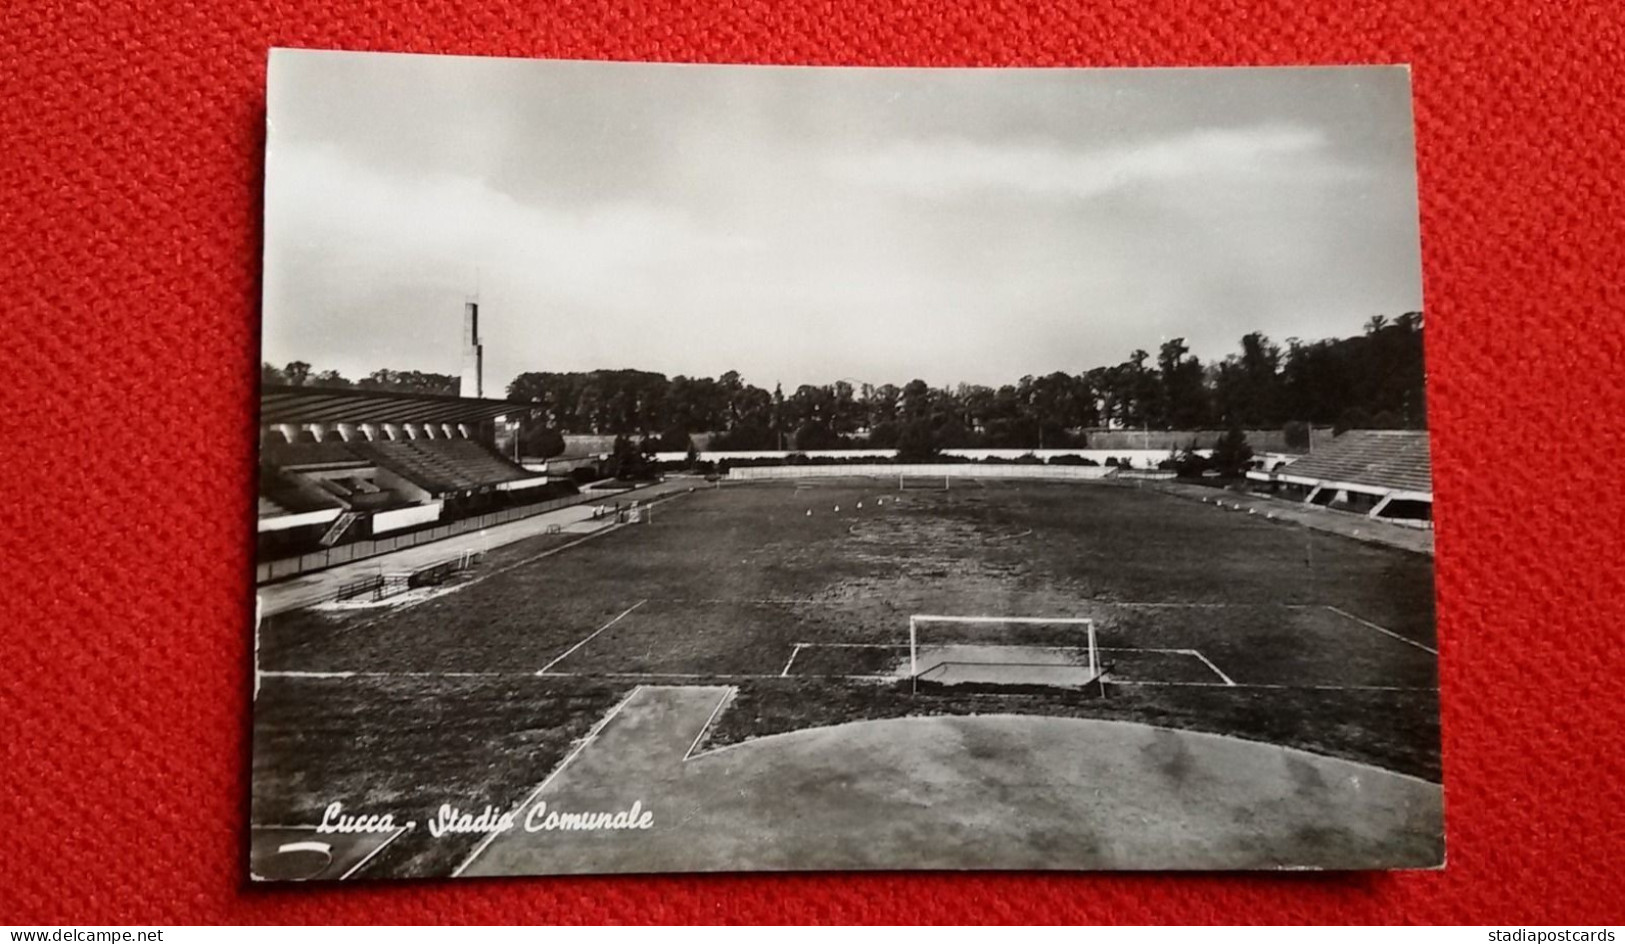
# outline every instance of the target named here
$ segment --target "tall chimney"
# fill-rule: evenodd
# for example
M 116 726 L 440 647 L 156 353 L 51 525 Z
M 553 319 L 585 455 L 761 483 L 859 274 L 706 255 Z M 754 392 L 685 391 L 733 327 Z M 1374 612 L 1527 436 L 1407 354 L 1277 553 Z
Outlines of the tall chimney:
M 465 302 L 463 341 L 463 351 L 460 392 L 461 396 L 475 398 L 483 397 L 483 347 L 480 340 L 478 325 L 478 303 L 474 301 Z

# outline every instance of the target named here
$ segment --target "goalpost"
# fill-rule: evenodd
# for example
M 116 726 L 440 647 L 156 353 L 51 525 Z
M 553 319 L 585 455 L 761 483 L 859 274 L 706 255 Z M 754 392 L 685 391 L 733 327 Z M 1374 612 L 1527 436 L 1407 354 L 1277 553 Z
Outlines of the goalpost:
M 934 484 L 936 480 L 936 475 L 928 476 L 913 476 L 917 481 L 924 480 L 931 482 L 931 485 L 916 485 L 912 487 L 916 490 L 937 490 Z M 906 483 L 910 477 L 905 473 L 898 473 L 898 485 L 899 491 L 909 490 L 910 486 Z M 951 475 L 945 472 L 942 476 L 942 483 L 941 490 L 951 490 Z
M 1099 680 L 1103 671 L 1094 618 L 1082 617 L 975 616 L 916 614 L 909 617 L 909 672 L 912 690 L 917 691 L 919 682 L 950 684 L 1086 686 Z

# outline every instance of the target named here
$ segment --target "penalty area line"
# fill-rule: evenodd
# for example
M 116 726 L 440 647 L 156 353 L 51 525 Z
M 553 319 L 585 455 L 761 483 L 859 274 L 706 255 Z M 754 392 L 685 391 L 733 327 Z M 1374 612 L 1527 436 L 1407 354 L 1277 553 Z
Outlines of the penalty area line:
M 1358 692 L 1438 692 L 1436 687 L 1398 686 L 1379 686 L 1312 684 L 1300 685 L 1261 683 L 1230 683 L 1145 680 L 1107 677 L 1105 684 L 1123 686 L 1213 688 L 1238 688 L 1246 690 L 1299 691 Z
M 1198 650 L 1191 649 L 1186 651 L 1191 655 L 1200 660 L 1228 686 L 1235 686 L 1237 683 L 1221 670 L 1210 660 Z
M 626 609 L 560 655 L 545 665 L 534 674 L 538 676 L 546 675 L 551 668 L 589 642 L 594 638 L 617 623 L 639 607 L 648 602 L 646 597 Z
M 1324 605 L 1324 608 L 1347 619 L 1365 626 L 1413 647 L 1417 648 L 1436 656 L 1438 655 L 1437 650 L 1423 644 L 1407 638 L 1393 631 L 1371 621 L 1362 618 L 1331 605 Z
M 803 647 L 801 644 L 796 644 L 779 677 L 788 677 L 791 668 L 797 656 Z

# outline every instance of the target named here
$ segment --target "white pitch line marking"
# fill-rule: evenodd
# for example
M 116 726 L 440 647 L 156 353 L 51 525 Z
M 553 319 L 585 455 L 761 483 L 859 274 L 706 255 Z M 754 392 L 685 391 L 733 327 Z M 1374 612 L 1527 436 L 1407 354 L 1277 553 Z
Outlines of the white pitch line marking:
M 1235 686 L 1236 682 L 1221 670 L 1210 660 L 1197 649 L 1186 650 L 1188 653 L 1201 661 L 1222 680 L 1228 686 Z
M 839 606 L 853 606 L 852 601 L 797 598 L 680 598 L 660 598 L 659 602 L 678 605 L 722 605 L 739 606 L 758 605 Z
M 913 614 L 910 619 L 932 622 L 967 623 L 1066 624 L 1077 624 L 1093 622 L 1093 617 L 1034 617 L 977 615 L 979 616 L 919 614 Z
M 796 644 L 779 677 L 788 677 L 790 669 L 799 653 L 803 647 L 801 644 Z
M 349 631 L 363 630 L 420 604 L 464 591 L 487 580 L 570 549 L 606 534 L 614 532 L 627 526 L 622 524 L 610 524 L 566 544 L 558 546 L 473 578 L 465 582 L 448 587 L 441 588 L 441 592 L 424 596 L 396 605 L 384 614 L 344 628 Z
M 778 674 L 728 673 L 624 672 L 602 672 L 586 673 L 555 672 L 547 674 L 546 678 L 621 679 L 714 682 L 718 683 L 740 679 L 750 679 L 775 680 L 783 677 Z M 524 673 L 524 677 L 535 677 L 534 673 Z
M 1236 608 L 1308 608 L 1307 604 L 1272 603 L 1185 602 L 1138 601 L 1091 601 L 1096 605 L 1107 607 L 1140 608 L 1219 609 Z
M 643 686 L 634 686 L 631 692 L 600 719 L 562 761 L 514 809 L 515 814 L 527 808 L 547 785 L 573 761 L 588 745 L 592 743 L 607 725 L 641 690 Z M 452 877 L 459 877 L 502 831 L 494 830 L 485 835 L 468 856 L 452 873 Z
M 705 723 L 697 734 L 690 747 L 683 757 L 683 761 L 688 761 L 694 754 L 702 740 L 709 731 L 716 718 L 731 701 L 737 693 L 737 688 L 729 687 L 723 694 Z
M 400 827 L 387 839 L 340 876 L 340 880 L 347 880 L 358 873 L 387 847 L 411 829 L 415 827 L 415 823 L 404 827 Z
M 345 679 L 360 678 L 473 678 L 530 677 L 536 674 L 531 672 L 459 671 L 444 672 L 416 671 L 393 672 L 387 671 L 311 671 L 287 670 L 262 672 L 263 677 L 272 678 Z
M 428 595 L 399 604 L 390 611 L 377 617 L 343 628 L 351 632 L 363 630 L 414 606 L 468 589 L 490 579 L 571 549 L 596 538 L 626 528 L 626 524 L 610 523 L 575 540 L 503 566 L 493 571 L 479 575 L 465 582 L 444 588 L 439 593 Z M 644 505 L 646 509 L 670 502 L 686 494 L 686 492 L 666 493 L 649 498 Z M 508 543 L 519 543 L 527 538 L 520 538 Z M 581 507 L 574 505 L 565 507 Z
M 898 648 L 905 649 L 909 648 L 909 643 L 828 643 L 802 642 L 793 644 L 799 648 L 807 647 L 812 648 Z
M 1437 656 L 1437 650 L 1403 636 L 1375 623 L 1347 612 L 1335 606 L 1325 605 L 1325 609 L 1393 638 L 1399 641 Z
M 537 671 L 535 675 L 541 676 L 547 674 L 548 670 L 625 617 L 648 601 L 647 597 L 634 604 L 580 641 Z
M 1087 648 L 1083 645 L 1063 645 L 1047 646 L 1008 644 L 991 642 L 985 643 L 946 642 L 922 644 L 921 648 L 947 648 L 951 647 L 972 648 L 993 648 L 1022 649 L 1036 651 L 1076 651 Z M 846 643 L 803 642 L 794 644 L 800 648 L 876 648 L 909 649 L 909 643 Z M 1194 650 L 1178 648 L 1154 647 L 1121 647 L 1097 646 L 1097 652 L 1141 652 L 1189 655 L 1194 654 Z
M 1231 685 L 1215 682 L 1157 681 L 1152 680 L 1108 679 L 1106 684 L 1163 687 L 1193 687 L 1224 688 L 1233 687 L 1245 689 L 1276 690 L 1401 692 L 1437 692 L 1438 688 L 1430 687 L 1337 685 L 1319 684 L 1298 685 L 1259 683 L 1239 683 Z

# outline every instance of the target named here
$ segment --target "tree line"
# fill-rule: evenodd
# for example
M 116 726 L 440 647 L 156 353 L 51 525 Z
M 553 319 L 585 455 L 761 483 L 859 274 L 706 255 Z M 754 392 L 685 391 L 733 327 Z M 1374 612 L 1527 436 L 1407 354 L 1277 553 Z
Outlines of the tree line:
M 686 450 L 691 433 L 711 433 L 709 449 L 821 449 L 860 444 L 875 448 L 914 448 L 926 441 L 938 448 L 1082 448 L 1089 428 L 1157 429 L 1276 428 L 1297 424 L 1357 428 L 1424 428 L 1422 313 L 1411 312 L 1394 319 L 1373 317 L 1359 336 L 1312 341 L 1290 338 L 1282 345 L 1257 332 L 1242 337 L 1239 351 L 1209 364 L 1196 358 L 1181 337 L 1162 343 L 1155 358 L 1139 349 L 1121 363 L 1080 372 L 1027 376 L 998 387 L 965 384 L 935 389 L 918 378 L 900 386 L 840 380 L 830 384 L 763 389 L 732 370 L 716 378 L 676 376 L 633 370 L 522 373 L 508 388 L 509 399 L 528 401 L 543 425 L 566 434 L 620 434 L 656 438 L 662 449 Z
M 649 440 L 663 450 L 688 450 L 692 433 L 711 434 L 707 447 L 714 450 L 821 449 L 857 446 L 915 452 L 946 448 L 1083 448 L 1091 427 L 1159 430 L 1331 426 L 1339 428 L 1425 428 L 1421 312 L 1410 312 L 1393 319 L 1373 317 L 1358 336 L 1308 341 L 1290 337 L 1281 345 L 1256 331 L 1241 338 L 1238 352 L 1204 364 L 1179 337 L 1163 343 L 1155 354 L 1136 349 L 1121 364 L 1028 377 L 996 387 L 966 384 L 934 388 L 918 379 L 899 385 L 840 380 L 828 384 L 764 389 L 731 370 L 718 377 L 673 376 L 635 369 L 522 373 L 507 388 L 508 399 L 532 404 L 524 443 L 554 451 L 560 434 L 624 435 Z M 381 370 L 354 384 L 332 372 L 316 373 L 298 361 L 282 369 L 264 366 L 265 382 L 455 394 L 458 380 L 450 375 Z
M 336 389 L 352 389 L 447 395 L 457 395 L 460 391 L 460 378 L 453 375 L 415 371 L 377 370 L 358 381 L 352 381 L 333 370 L 317 371 L 307 362 L 293 361 L 280 368 L 268 363 L 262 363 L 261 384 Z

